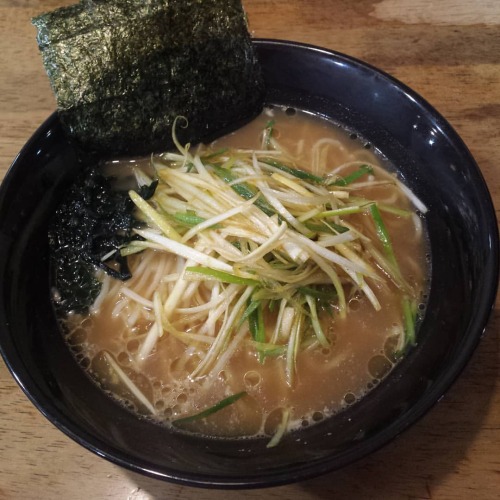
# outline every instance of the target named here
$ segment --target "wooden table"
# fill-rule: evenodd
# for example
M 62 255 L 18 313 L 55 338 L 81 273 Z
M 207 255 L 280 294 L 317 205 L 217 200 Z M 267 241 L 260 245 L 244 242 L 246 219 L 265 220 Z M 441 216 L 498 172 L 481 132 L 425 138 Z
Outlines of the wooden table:
M 81 448 L 55 428 L 31 405 L 0 361 L 0 499 L 174 498 L 178 499 L 263 498 L 309 499 L 318 498 L 361 499 L 489 499 L 500 498 L 500 398 L 499 353 L 500 305 L 498 301 L 483 340 L 464 373 L 442 401 L 421 421 L 395 441 L 376 453 L 347 468 L 307 482 L 267 490 L 228 492 L 195 489 L 163 483 L 124 471 Z M 245 0 L 253 36 L 288 39 L 319 45 L 346 53 L 366 61 L 392 74 L 420 93 L 447 118 L 463 138 L 475 157 L 489 186 L 498 211 L 500 207 L 500 3 L 496 0 L 356 0 Z M 35 29 L 29 24 L 32 16 L 71 2 L 67 0 L 0 0 L 0 179 L 24 143 L 54 108 L 54 102 L 35 43 Z

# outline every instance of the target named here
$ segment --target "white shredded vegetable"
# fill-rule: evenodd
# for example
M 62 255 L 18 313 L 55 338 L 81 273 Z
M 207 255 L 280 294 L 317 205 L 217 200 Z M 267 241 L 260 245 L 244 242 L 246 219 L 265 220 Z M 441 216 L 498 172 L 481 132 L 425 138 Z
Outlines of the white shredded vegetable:
M 259 150 L 227 148 L 217 151 L 204 144 L 190 150 L 190 145 L 181 145 L 173 131 L 177 151 L 154 156 L 151 162 L 154 176 L 134 166 L 133 172 L 139 188 L 158 181 L 154 194 L 146 201 L 134 190 L 128 191 L 142 225 L 134 229 L 135 239 L 119 250 L 123 256 L 144 252 L 132 257 L 137 263 L 132 280 L 117 287 L 118 302 L 111 311 L 114 318 L 126 310 L 128 326 L 141 329 L 133 362 L 137 367 L 160 351 L 155 348 L 168 336 L 185 349 L 178 359 L 192 382 L 215 380 L 243 346 L 253 348 L 258 362 L 265 363 L 268 356 L 276 356 L 281 360 L 284 380 L 292 389 L 296 383 L 301 351 L 318 349 L 334 350 L 333 335 L 327 327 L 330 315 L 340 321 L 350 313 L 348 302 L 361 298 L 376 311 L 381 311 L 380 290 L 389 283 L 400 289 L 406 298 L 413 299 L 413 290 L 399 272 L 395 252 L 378 210 L 386 217 L 398 218 L 420 235 L 423 231 L 421 219 L 408 205 L 425 214 L 427 207 L 397 179 L 382 173 L 376 165 L 352 159 L 353 155 L 338 141 L 326 137 L 315 144 L 310 154 L 311 165 L 296 165 L 269 122 L 261 136 L 262 144 Z M 108 363 L 141 404 L 154 414 L 156 410 L 110 355 L 106 353 Z M 293 409 L 283 408 L 282 419 L 267 447 L 277 446 L 287 429 Z M 327 174 L 324 167 L 327 152 L 335 148 L 341 159 Z M 100 307 L 111 285 L 107 275 L 93 310 Z M 404 331 L 400 332 L 398 348 L 404 347 Z M 152 255 L 166 257 L 151 266 Z M 303 142 L 292 149 L 303 150 Z M 372 193 L 382 191 L 379 200 Z

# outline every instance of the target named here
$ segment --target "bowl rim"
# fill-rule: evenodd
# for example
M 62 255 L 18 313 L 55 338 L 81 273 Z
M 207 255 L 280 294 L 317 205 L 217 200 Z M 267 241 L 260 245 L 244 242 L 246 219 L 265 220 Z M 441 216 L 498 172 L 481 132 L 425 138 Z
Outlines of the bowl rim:
M 480 305 L 467 329 L 474 333 L 466 339 L 454 364 L 454 369 L 446 372 L 427 393 L 419 405 L 406 414 L 404 419 L 399 417 L 383 430 L 372 436 L 353 450 L 348 450 L 333 458 L 329 457 L 317 462 L 303 464 L 294 470 L 294 477 L 290 477 L 290 472 L 277 472 L 267 475 L 252 476 L 244 479 L 217 477 L 154 471 L 140 459 L 134 459 L 133 463 L 119 451 L 108 447 L 91 436 L 82 436 L 82 431 L 64 417 L 50 401 L 42 401 L 33 394 L 38 393 L 35 382 L 24 369 L 17 366 L 23 360 L 13 361 L 17 354 L 7 335 L 1 335 L 0 350 L 4 361 L 15 380 L 29 399 L 48 420 L 73 440 L 98 455 L 125 468 L 151 477 L 185 485 L 216 488 L 251 488 L 277 486 L 308 479 L 345 466 L 375 451 L 392 440 L 425 415 L 442 397 L 462 372 L 484 333 L 494 305 L 498 287 L 499 263 L 499 242 L 498 227 L 493 202 L 482 173 L 463 140 L 445 118 L 421 96 L 406 85 L 386 72 L 356 58 L 336 51 L 309 44 L 278 39 L 254 38 L 253 42 L 256 47 L 271 48 L 281 48 L 286 50 L 314 52 L 326 57 L 378 75 L 388 84 L 395 86 L 417 105 L 427 115 L 431 115 L 439 127 L 439 131 L 460 150 L 461 154 L 474 169 L 478 185 L 485 195 L 482 201 L 489 216 L 490 258 L 486 266 L 490 279 L 481 291 L 481 300 L 475 301 Z M 3 204 L 4 194 L 8 189 L 17 164 L 47 131 L 58 123 L 57 112 L 53 112 L 38 128 L 15 157 L 0 186 L 0 208 Z M 1 330 L 7 329 L 3 324 Z

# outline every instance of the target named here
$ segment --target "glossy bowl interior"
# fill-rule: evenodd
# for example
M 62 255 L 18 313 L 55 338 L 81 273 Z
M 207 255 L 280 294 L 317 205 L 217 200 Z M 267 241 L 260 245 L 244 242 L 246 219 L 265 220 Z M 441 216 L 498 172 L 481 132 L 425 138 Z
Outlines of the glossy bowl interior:
M 343 466 L 379 448 L 421 417 L 443 394 L 465 366 L 482 334 L 493 304 L 498 281 L 498 234 L 492 203 L 480 171 L 460 138 L 443 118 L 419 96 L 393 78 L 361 62 L 341 54 L 289 42 L 255 40 L 268 88 L 267 102 L 300 108 L 335 120 L 358 132 L 395 164 L 402 179 L 430 209 L 426 216 L 432 260 L 431 290 L 417 346 L 392 374 L 363 400 L 337 416 L 297 433 L 286 436 L 277 448 L 267 449 L 265 440 L 223 440 L 181 435 L 135 417 L 101 392 L 78 367 L 62 339 L 49 299 L 47 223 L 61 194 L 80 167 L 76 151 L 66 141 L 56 115 L 51 116 L 34 135 L 15 160 L 0 189 L 0 348 L 6 363 L 27 396 L 53 424 L 82 445 L 117 464 L 154 477 L 195 486 L 232 487 L 271 486 L 305 479 Z

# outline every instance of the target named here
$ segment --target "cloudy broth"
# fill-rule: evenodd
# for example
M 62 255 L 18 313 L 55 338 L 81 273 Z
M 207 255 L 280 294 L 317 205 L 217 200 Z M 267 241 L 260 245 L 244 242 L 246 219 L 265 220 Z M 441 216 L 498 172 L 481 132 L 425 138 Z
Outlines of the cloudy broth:
M 312 425 L 355 403 L 384 379 L 401 358 L 401 337 L 405 327 L 402 309 L 402 292 L 380 267 L 373 263 L 381 279 L 366 278 L 381 306 L 380 311 L 375 310 L 368 298 L 352 285 L 346 291 L 347 314 L 342 318 L 334 304 L 319 311 L 319 320 L 330 345 L 326 347 L 304 337 L 303 344 L 296 357 L 293 384 L 286 377 L 286 350 L 264 359 L 248 341 L 242 341 L 222 369 L 192 378 L 204 347 L 195 343 L 190 345 L 173 335 L 164 334 L 144 360 L 138 359 L 142 346 L 155 319 L 151 306 L 155 291 L 151 284 L 161 275 L 174 276 L 182 264 L 177 257 L 161 251 L 147 250 L 128 257 L 133 277 L 127 282 L 111 281 L 109 292 L 100 305 L 87 316 L 69 315 L 65 320 L 66 339 L 81 365 L 103 388 L 137 413 L 168 425 L 176 419 L 196 413 L 215 404 L 230 395 L 246 391 L 246 396 L 208 417 L 186 424 L 185 430 L 221 437 L 273 435 L 287 412 L 286 428 L 292 430 Z M 382 213 L 402 277 L 411 288 L 414 302 L 422 308 L 425 304 L 427 274 L 425 226 L 409 199 L 395 186 L 393 174 L 380 168 L 388 162 L 360 138 L 330 122 L 295 110 L 271 108 L 247 126 L 213 144 L 212 151 L 227 147 L 258 150 L 262 148 L 262 132 L 272 120 L 272 135 L 295 159 L 295 164 L 319 176 L 333 173 L 345 177 L 357 169 L 360 163 L 373 165 L 378 182 L 369 187 L 362 177 L 349 188 L 349 196 L 373 200 L 397 209 Z M 350 215 L 349 222 L 351 228 L 370 238 L 379 254 L 384 252 L 369 210 Z M 141 392 L 149 404 L 140 401 L 117 374 L 115 364 Z M 270 340 L 278 312 L 274 309 L 266 314 L 266 343 Z M 211 287 L 197 292 L 194 305 L 200 306 L 210 297 Z M 169 320 L 174 324 L 183 320 L 183 309 L 194 304 L 181 304 Z M 149 159 L 132 164 L 148 169 Z M 136 294 L 150 302 L 138 304 Z M 197 327 L 196 317 L 193 321 L 193 332 Z

